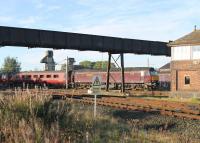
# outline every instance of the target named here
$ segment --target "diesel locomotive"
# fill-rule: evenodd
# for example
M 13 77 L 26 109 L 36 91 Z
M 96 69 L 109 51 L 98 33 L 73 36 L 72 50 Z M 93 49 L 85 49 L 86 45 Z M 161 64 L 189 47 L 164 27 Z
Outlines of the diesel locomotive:
M 18 87 L 27 86 L 27 84 L 30 88 L 36 86 L 46 86 L 50 88 L 64 88 L 66 84 L 68 84 L 70 88 L 90 88 L 91 86 L 93 77 L 97 75 L 101 76 L 102 82 L 102 88 L 105 88 L 106 84 L 106 78 L 107 74 L 105 70 L 84 69 L 81 69 L 77 70 L 69 71 L 66 75 L 66 71 L 35 71 L 21 72 L 11 77 L 6 79 L 5 77 L 1 76 L 0 80 L 0 84 L 1 86 L 6 85 L 10 87 Z M 132 68 L 125 68 L 124 77 L 125 75 L 125 88 L 128 89 L 138 90 L 141 89 L 154 89 L 158 87 L 159 77 L 157 72 L 154 68 L 150 67 L 136 67 Z M 114 89 L 120 89 L 121 87 L 121 73 L 119 69 L 116 69 L 110 72 L 110 87 Z

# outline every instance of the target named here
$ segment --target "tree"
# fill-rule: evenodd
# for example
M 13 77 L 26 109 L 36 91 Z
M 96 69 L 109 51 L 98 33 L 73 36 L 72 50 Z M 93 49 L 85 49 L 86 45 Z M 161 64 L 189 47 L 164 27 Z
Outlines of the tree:
M 107 69 L 108 61 L 99 61 L 95 62 L 95 63 L 93 67 L 93 69 Z M 116 68 L 116 67 L 114 63 L 111 63 L 111 68 Z
M 107 65 L 108 64 L 104 61 L 96 61 L 93 67 L 93 69 L 106 69 Z
M 21 63 L 18 62 L 16 58 L 13 58 L 8 56 L 8 58 L 7 56 L 4 60 L 3 66 L 1 70 L 2 72 L 8 75 L 16 74 L 16 73 L 20 72 L 21 68 Z
M 93 62 L 89 61 L 85 60 L 87 61 L 83 61 L 78 64 L 82 66 L 85 68 L 92 68 L 93 66 Z
M 94 62 L 88 61 L 83 61 L 78 64 L 80 65 L 84 68 L 95 69 L 107 69 L 108 61 L 98 61 Z M 115 64 L 113 63 L 111 63 L 111 68 L 116 68 Z

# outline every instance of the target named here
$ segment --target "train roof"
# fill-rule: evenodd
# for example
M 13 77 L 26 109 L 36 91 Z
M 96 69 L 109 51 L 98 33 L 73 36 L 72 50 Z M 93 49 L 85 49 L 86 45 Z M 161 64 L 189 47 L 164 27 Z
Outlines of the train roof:
M 141 70 L 145 71 L 151 69 L 155 69 L 151 67 L 127 67 L 123 70 L 128 71 L 141 71 Z M 78 69 L 74 71 L 81 72 L 90 72 L 88 71 L 93 72 L 104 72 L 108 70 L 106 69 Z M 122 69 L 118 68 L 114 68 L 110 70 L 112 71 L 110 72 L 115 71 L 119 71 Z
M 64 71 L 22 71 L 19 73 L 23 73 L 21 74 L 26 73 L 53 73 L 51 72 L 56 73 L 62 73 Z
M 155 69 L 153 67 L 126 67 L 125 70 L 128 71 L 133 71 L 131 70 L 136 71 L 144 70 Z
M 128 71 L 141 71 L 141 70 L 145 71 L 151 69 L 155 69 L 152 67 L 127 67 L 123 70 Z M 108 70 L 106 69 L 89 69 L 83 68 L 85 69 L 77 69 L 73 71 L 80 72 L 105 72 Z M 62 73 L 66 71 L 61 71 L 61 70 L 59 71 L 24 71 L 20 72 L 21 74 L 36 73 L 42 73 L 40 74 L 44 73 L 42 74 L 47 73 L 53 73 L 51 72 L 56 73 Z M 111 69 L 111 71 L 119 71 L 122 69 L 118 68 L 115 68 Z

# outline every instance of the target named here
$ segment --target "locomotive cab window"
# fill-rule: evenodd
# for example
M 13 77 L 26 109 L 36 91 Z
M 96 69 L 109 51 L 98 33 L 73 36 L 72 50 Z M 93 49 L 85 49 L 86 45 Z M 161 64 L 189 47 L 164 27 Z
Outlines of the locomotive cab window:
M 150 75 L 154 75 L 152 76 L 158 75 L 157 71 L 150 71 Z
M 150 75 L 154 76 L 158 75 L 157 71 L 153 68 L 151 68 L 149 69 Z
M 190 76 L 185 76 L 185 85 L 190 85 Z

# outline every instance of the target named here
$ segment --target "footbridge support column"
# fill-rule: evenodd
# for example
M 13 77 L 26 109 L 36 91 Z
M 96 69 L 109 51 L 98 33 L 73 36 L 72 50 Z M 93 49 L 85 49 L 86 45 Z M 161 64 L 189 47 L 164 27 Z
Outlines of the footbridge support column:
M 124 93 L 125 91 L 125 83 L 124 68 L 124 55 L 122 52 L 116 59 L 111 55 L 113 55 L 112 53 L 108 53 L 108 58 L 107 73 L 106 87 L 106 91 L 110 91 L 109 90 L 110 76 L 113 80 L 114 82 L 115 80 L 112 76 L 110 72 L 111 68 L 111 57 L 115 63 L 115 65 L 116 65 L 119 70 L 120 68 L 121 74 L 121 92 Z M 121 63 L 119 67 L 119 64 L 117 62 L 120 58 Z

